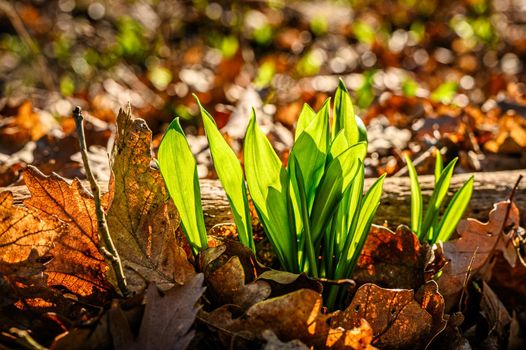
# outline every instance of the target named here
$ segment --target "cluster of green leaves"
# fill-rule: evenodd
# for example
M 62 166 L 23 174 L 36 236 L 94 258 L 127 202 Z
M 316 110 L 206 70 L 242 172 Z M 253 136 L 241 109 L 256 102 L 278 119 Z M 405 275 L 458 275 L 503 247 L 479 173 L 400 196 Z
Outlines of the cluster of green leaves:
M 364 160 L 367 150 L 367 135 L 362 120 L 355 116 L 350 96 L 344 85 L 340 82 L 334 101 L 334 118 L 332 130 L 329 121 L 331 104 L 329 98 L 318 113 L 305 104 L 297 122 L 294 145 L 290 153 L 288 165 L 284 166 L 258 125 L 253 111 L 244 140 L 244 175 L 240 162 L 219 131 L 211 115 L 199 104 L 215 168 L 229 200 L 241 243 L 255 251 L 247 193 L 247 186 L 260 220 L 275 253 L 285 270 L 296 273 L 304 272 L 311 276 L 333 279 L 346 278 L 352 273 L 366 239 L 373 218 L 380 202 L 384 177 L 379 178 L 364 195 Z M 205 248 L 207 244 L 195 161 L 179 122 L 176 118 L 166 132 L 160 146 L 158 156 L 159 165 L 169 191 L 180 213 L 183 228 L 195 252 Z
M 454 195 L 447 206 L 440 220 L 439 215 L 445 200 L 453 173 L 457 158 L 452 161 L 444 168 L 441 154 L 437 150 L 434 174 L 435 178 L 435 186 L 429 201 L 425 216 L 423 216 L 423 202 L 420 187 L 416 170 L 410 158 L 406 154 L 406 158 L 411 184 L 411 228 L 419 238 L 421 242 L 427 241 L 430 244 L 434 244 L 439 241 L 444 242 L 448 240 L 456 227 L 466 209 L 472 194 L 474 185 L 474 180 L 473 176 L 467 181 L 463 185 Z

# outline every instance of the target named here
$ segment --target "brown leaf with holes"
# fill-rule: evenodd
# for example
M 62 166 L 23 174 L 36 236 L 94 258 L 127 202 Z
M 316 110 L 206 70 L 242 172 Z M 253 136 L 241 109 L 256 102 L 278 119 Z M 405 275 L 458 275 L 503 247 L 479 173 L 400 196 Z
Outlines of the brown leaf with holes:
M 486 279 L 491 278 L 493 264 L 490 258 L 497 252 L 501 253 L 511 266 L 515 266 L 517 255 L 510 240 L 515 230 L 520 229 L 519 224 L 520 217 L 518 208 L 513 203 L 499 202 L 489 214 L 489 220 L 486 224 L 473 219 L 462 220 L 457 227 L 459 238 L 443 243 L 444 254 L 448 262 L 444 268 L 443 273 L 438 280 L 440 291 L 446 301 L 446 310 L 450 310 L 454 306 L 458 305 L 460 295 L 466 283 L 466 276 L 481 275 Z
M 24 175 L 24 180 L 31 194 L 30 198 L 24 201 L 25 206 L 32 210 L 43 222 L 51 223 L 58 219 L 66 225 L 66 232 L 56 242 L 50 254 L 54 257 L 46 267 L 49 285 L 62 285 L 74 293 L 84 296 L 90 295 L 96 291 L 106 291 L 111 288 L 105 278 L 109 268 L 98 249 L 99 242 L 97 221 L 93 197 L 83 186 L 77 178 L 70 184 L 63 178 L 55 174 L 46 177 L 37 168 L 30 166 Z
M 349 329 L 359 326 L 363 318 L 371 325 L 375 339 L 373 344 L 383 349 L 424 349 L 434 337 L 444 329 L 446 323 L 443 317 L 443 300 L 437 290 L 436 282 L 431 281 L 421 288 L 425 289 L 415 298 L 414 290 L 400 289 L 385 289 L 372 284 L 366 284 L 358 289 L 350 305 L 346 310 L 334 313 L 331 322 L 331 327 L 341 327 Z
M 430 250 L 428 246 L 424 246 L 420 244 L 418 239 L 407 226 L 401 225 L 394 232 L 383 226 L 372 225 L 368 236 L 357 265 L 356 271 L 353 276 L 358 285 L 369 283 L 373 283 L 386 288 L 395 288 L 416 289 L 425 283 L 425 270 L 430 258 Z
M 46 221 L 40 219 L 27 209 L 13 204 L 13 196 L 11 192 L 2 192 L 0 195 L 0 261 L 3 263 L 14 263 L 26 260 L 33 248 L 36 249 L 39 255 L 43 255 L 51 249 L 53 243 L 63 232 L 63 224 L 53 218 Z
M 195 274 L 193 267 L 188 261 L 187 256 L 183 249 L 183 236 L 179 228 L 179 219 L 173 202 L 168 197 L 160 172 L 152 168 L 151 146 L 152 134 L 144 120 L 132 117 L 129 111 L 121 110 L 117 118 L 117 133 L 112 155 L 112 177 L 110 183 L 110 205 L 107 216 L 109 230 L 124 266 L 129 288 L 133 291 L 139 291 L 145 288 L 149 282 L 154 282 L 162 290 L 168 290 L 176 284 L 182 284 Z

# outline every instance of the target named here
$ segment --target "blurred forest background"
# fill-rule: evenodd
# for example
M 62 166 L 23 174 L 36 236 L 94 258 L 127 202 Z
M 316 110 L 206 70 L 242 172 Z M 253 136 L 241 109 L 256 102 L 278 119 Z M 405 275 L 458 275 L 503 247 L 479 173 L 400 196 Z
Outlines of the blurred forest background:
M 325 99 L 333 94 L 341 77 L 354 98 L 356 110 L 368 127 L 370 147 L 366 165 L 368 176 L 405 174 L 402 152 L 410 152 L 421 173 L 432 173 L 432 151 L 438 147 L 450 159 L 460 155 L 459 172 L 484 171 L 524 168 L 526 164 L 526 95 L 524 58 L 526 54 L 526 0 L 465 0 L 461 1 L 415 0 L 266 1 L 70 0 L 0 1 L 0 187 L 20 183 L 21 171 L 31 162 L 47 173 L 54 171 L 67 177 L 83 176 L 71 111 L 78 104 L 88 113 L 88 141 L 99 179 L 108 179 L 107 153 L 111 146 L 115 117 L 120 108 L 130 103 L 134 114 L 145 119 L 154 133 L 154 146 L 158 145 L 164 129 L 174 116 L 180 116 L 198 161 L 200 177 L 214 178 L 206 142 L 196 104 L 192 97 L 194 92 L 214 117 L 234 149 L 240 151 L 250 107 L 256 107 L 258 118 L 284 162 L 293 141 L 293 127 L 303 103 L 319 108 Z

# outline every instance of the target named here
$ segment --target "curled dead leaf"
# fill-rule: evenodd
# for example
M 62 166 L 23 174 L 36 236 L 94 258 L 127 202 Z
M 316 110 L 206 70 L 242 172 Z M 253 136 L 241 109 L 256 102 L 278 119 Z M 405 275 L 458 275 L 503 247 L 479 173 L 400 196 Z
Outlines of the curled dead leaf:
M 183 284 L 195 274 L 194 269 L 188 261 L 187 256 L 183 249 L 183 236 L 179 228 L 179 218 L 173 202 L 168 197 L 161 174 L 150 166 L 152 161 L 151 152 L 152 134 L 144 120 L 132 117 L 130 111 L 121 110 L 117 118 L 117 134 L 111 158 L 112 172 L 110 183 L 110 204 L 107 215 L 108 227 L 124 266 L 129 288 L 133 291 L 143 290 L 149 282 L 154 282 L 162 290 L 168 290 L 176 284 Z

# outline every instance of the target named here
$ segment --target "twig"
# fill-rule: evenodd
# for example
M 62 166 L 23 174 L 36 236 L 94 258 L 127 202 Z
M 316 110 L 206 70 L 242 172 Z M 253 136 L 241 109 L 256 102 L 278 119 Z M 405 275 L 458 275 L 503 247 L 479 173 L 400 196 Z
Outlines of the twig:
M 477 246 L 470 260 L 467 271 L 466 272 L 465 278 L 463 282 L 463 286 L 461 295 L 459 299 L 458 309 L 461 313 L 462 311 L 462 304 L 467 287 L 472 270 L 474 261 L 476 256 L 478 252 L 479 247 Z
M 111 264 L 115 273 L 119 289 L 124 296 L 129 295 L 126 279 L 120 258 L 110 235 L 106 219 L 106 216 L 101 204 L 100 197 L 100 189 L 93 175 L 90 168 L 83 124 L 83 118 L 81 108 L 77 106 L 73 111 L 77 132 L 79 138 L 80 150 L 82 157 L 86 175 L 90 183 L 92 193 L 94 197 L 97 218 L 99 235 L 101 236 L 104 245 L 98 249 Z
M 523 177 L 523 175 L 519 175 L 519 176 L 508 198 L 506 211 L 503 222 L 502 223 L 501 229 L 499 230 L 497 239 L 490 252 L 486 261 L 490 261 L 491 258 L 495 255 L 496 249 L 503 233 L 504 233 L 509 216 L 513 203 L 514 196 Z

